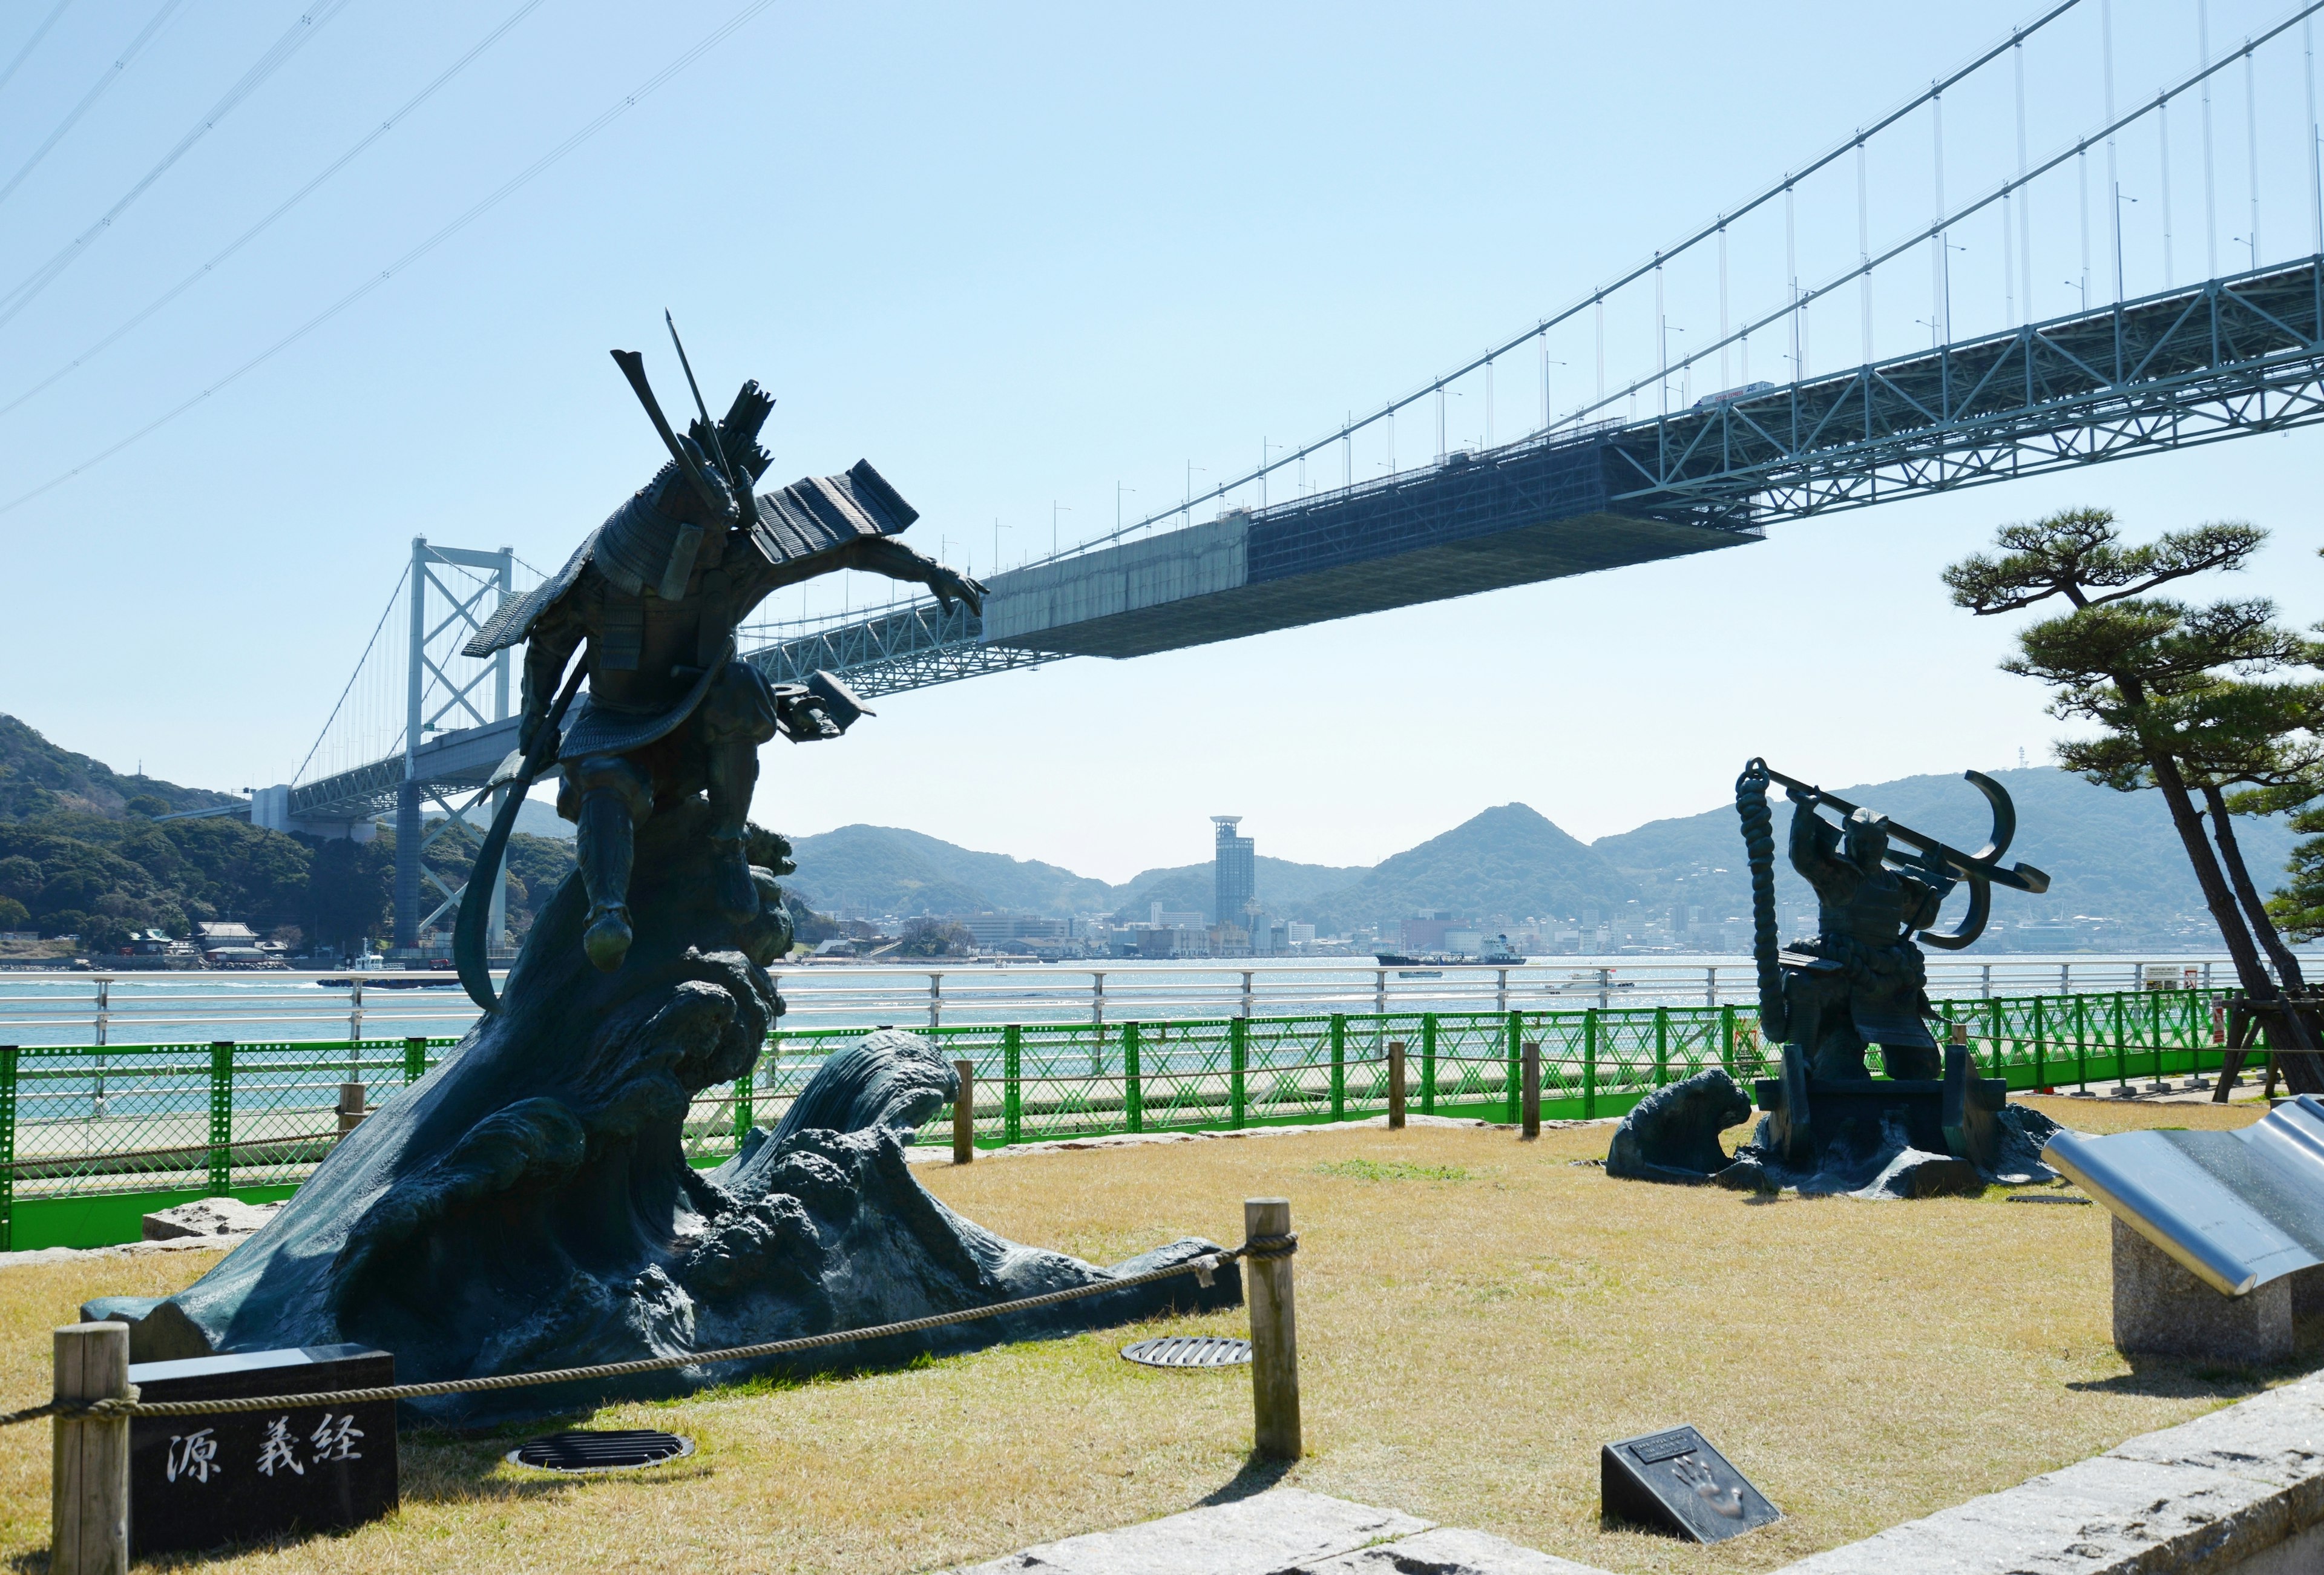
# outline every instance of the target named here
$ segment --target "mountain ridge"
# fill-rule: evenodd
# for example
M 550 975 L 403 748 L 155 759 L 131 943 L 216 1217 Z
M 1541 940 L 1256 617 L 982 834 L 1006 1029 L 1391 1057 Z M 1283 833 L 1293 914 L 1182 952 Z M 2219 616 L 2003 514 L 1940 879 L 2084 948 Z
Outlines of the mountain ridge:
M 1257 857 L 1259 899 L 1275 917 L 1314 921 L 1325 934 L 1396 923 L 1417 911 L 1451 910 L 1462 917 L 1620 918 L 1628 910 L 1672 909 L 1711 927 L 1748 913 L 1748 882 L 1732 805 L 1658 820 L 1582 843 L 1526 804 L 1496 806 L 1374 866 L 1333 866 Z M 2050 767 L 1990 772 L 2013 794 L 2020 829 L 2007 857 L 2043 868 L 2053 880 L 2046 896 L 1995 891 L 1996 935 L 2027 926 L 2051 930 L 2070 920 L 2133 945 L 2208 935 L 2201 896 L 2158 793 L 2115 793 Z M 1208 861 L 1148 869 L 1117 885 L 1044 861 L 966 848 L 921 832 L 858 824 L 796 838 L 795 891 L 826 911 L 854 907 L 873 915 L 1016 911 L 1054 916 L 1100 914 L 1134 924 L 1158 903 L 1170 911 L 1211 914 L 1213 874 Z M 236 796 L 130 775 L 54 744 L 21 720 L 0 714 L 0 824 L 82 815 L 117 824 L 237 802 Z M 1964 848 L 1982 845 L 1990 827 L 1985 800 L 1956 775 L 1920 774 L 1834 791 Z M 2241 819 L 2237 830 L 2255 879 L 2266 890 L 2278 885 L 2296 839 L 2281 819 Z M 1778 912 L 1787 935 L 1812 924 L 1813 901 L 1803 884 L 1778 860 Z M 525 818 L 570 836 L 546 804 L 527 804 Z

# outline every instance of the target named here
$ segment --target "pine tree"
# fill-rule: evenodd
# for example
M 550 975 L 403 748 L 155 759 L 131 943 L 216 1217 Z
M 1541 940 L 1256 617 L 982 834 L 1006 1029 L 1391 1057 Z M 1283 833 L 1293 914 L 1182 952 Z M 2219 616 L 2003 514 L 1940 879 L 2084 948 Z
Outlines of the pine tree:
M 2225 681 L 2228 672 L 2250 673 L 2307 661 L 2312 651 L 2303 637 L 2275 625 L 2273 603 L 2257 598 L 2198 606 L 2151 594 L 2163 585 L 2206 573 L 2241 570 L 2265 540 L 2265 532 L 2245 522 L 2221 522 L 2166 533 L 2152 544 L 2124 547 L 2110 511 L 2085 508 L 2003 528 L 1997 535 L 2000 554 L 1966 558 L 1943 573 L 1957 605 L 1986 617 L 2062 599 L 2071 610 L 2032 623 L 2019 632 L 2019 653 L 2002 667 L 2052 686 L 2052 715 L 2097 724 L 2099 740 L 2061 744 L 2061 760 L 2101 783 L 2131 788 L 2126 770 L 2152 782 L 2161 794 L 2247 998 L 2262 1004 L 2282 999 L 2194 802 L 2201 778 L 2193 782 L 2172 745 L 2191 696 Z M 2297 1091 L 2324 1092 L 2324 1070 L 2310 1053 L 2285 1057 L 2286 1079 Z M 2315 1043 L 2297 1012 L 2282 1014 L 2294 1050 L 2314 1052 Z

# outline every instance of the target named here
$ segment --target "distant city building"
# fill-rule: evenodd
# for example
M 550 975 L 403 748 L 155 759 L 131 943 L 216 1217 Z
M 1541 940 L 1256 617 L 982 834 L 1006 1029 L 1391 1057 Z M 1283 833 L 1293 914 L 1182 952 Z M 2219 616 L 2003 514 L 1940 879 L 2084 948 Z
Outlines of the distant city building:
M 1155 929 L 1174 930 L 1177 929 L 1205 930 L 1209 923 L 1207 916 L 1196 910 L 1166 910 L 1158 901 L 1150 905 L 1150 927 Z
M 1213 916 L 1216 924 L 1249 926 L 1246 919 L 1256 905 L 1255 840 L 1237 834 L 1240 815 L 1212 815 L 1215 829 Z
M 227 951 L 256 951 L 259 938 L 246 924 L 230 921 L 217 922 L 198 922 L 194 925 L 194 946 L 206 954 Z
M 1313 944 L 1317 936 L 1314 925 L 1292 922 L 1284 926 L 1287 944 L 1296 946 Z
M 1447 944 L 1447 935 L 1455 921 L 1449 913 L 1439 910 L 1415 916 L 1404 921 L 1402 927 L 1402 943 L 1405 952 L 1415 954 L 1444 951 Z
M 1124 932 L 1123 939 L 1135 942 L 1131 954 L 1151 959 L 1211 955 L 1211 938 L 1208 930 L 1194 927 L 1157 928 Z
M 968 931 L 978 947 L 990 948 L 1020 941 L 1061 941 L 1068 937 L 1069 926 L 1066 919 L 1024 914 L 988 913 L 958 917 L 954 921 Z

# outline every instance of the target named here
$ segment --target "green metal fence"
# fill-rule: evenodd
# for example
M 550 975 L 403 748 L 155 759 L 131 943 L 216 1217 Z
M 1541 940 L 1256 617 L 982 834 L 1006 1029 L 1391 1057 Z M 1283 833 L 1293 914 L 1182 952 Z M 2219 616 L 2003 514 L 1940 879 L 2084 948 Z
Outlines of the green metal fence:
M 1416 1112 L 1516 1121 L 1525 1046 L 1541 1051 L 1543 1115 L 1548 1119 L 1618 1116 L 1655 1088 L 1717 1064 L 1746 1082 L 1768 1073 L 1754 1012 L 1730 1005 L 1545 1011 L 1345 1014 L 1111 1023 L 945 1027 L 919 1031 L 946 1058 L 973 1065 L 976 1141 L 984 1146 L 1112 1133 L 1227 1128 L 1369 1118 L 1387 1110 L 1389 1045 L 1404 1045 L 1409 1104 Z M 0 1048 L 0 1248 L 133 1238 L 143 1211 L 204 1195 L 287 1196 L 338 1141 L 341 1084 L 358 1082 L 374 1110 L 423 1075 L 456 1041 L 419 1038 L 344 1042 Z M 1980 1069 L 2021 1091 L 2195 1073 L 2218 1065 L 2223 993 L 2173 990 L 1939 1001 L 1947 1020 L 1965 1024 Z M 706 1166 L 729 1157 L 753 1126 L 772 1126 L 830 1052 L 859 1029 L 779 1031 L 750 1074 L 697 1095 L 683 1131 L 688 1158 Z M 948 1141 L 950 1106 L 934 1113 L 920 1140 Z

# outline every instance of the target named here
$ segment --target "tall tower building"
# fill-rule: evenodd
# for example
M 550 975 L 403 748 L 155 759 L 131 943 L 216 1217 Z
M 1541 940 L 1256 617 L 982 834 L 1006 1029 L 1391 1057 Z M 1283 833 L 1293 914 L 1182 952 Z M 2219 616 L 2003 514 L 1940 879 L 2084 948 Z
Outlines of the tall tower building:
M 1215 828 L 1213 923 L 1249 926 L 1248 911 L 1256 904 L 1255 840 L 1237 834 L 1240 815 L 1214 815 L 1211 817 Z

